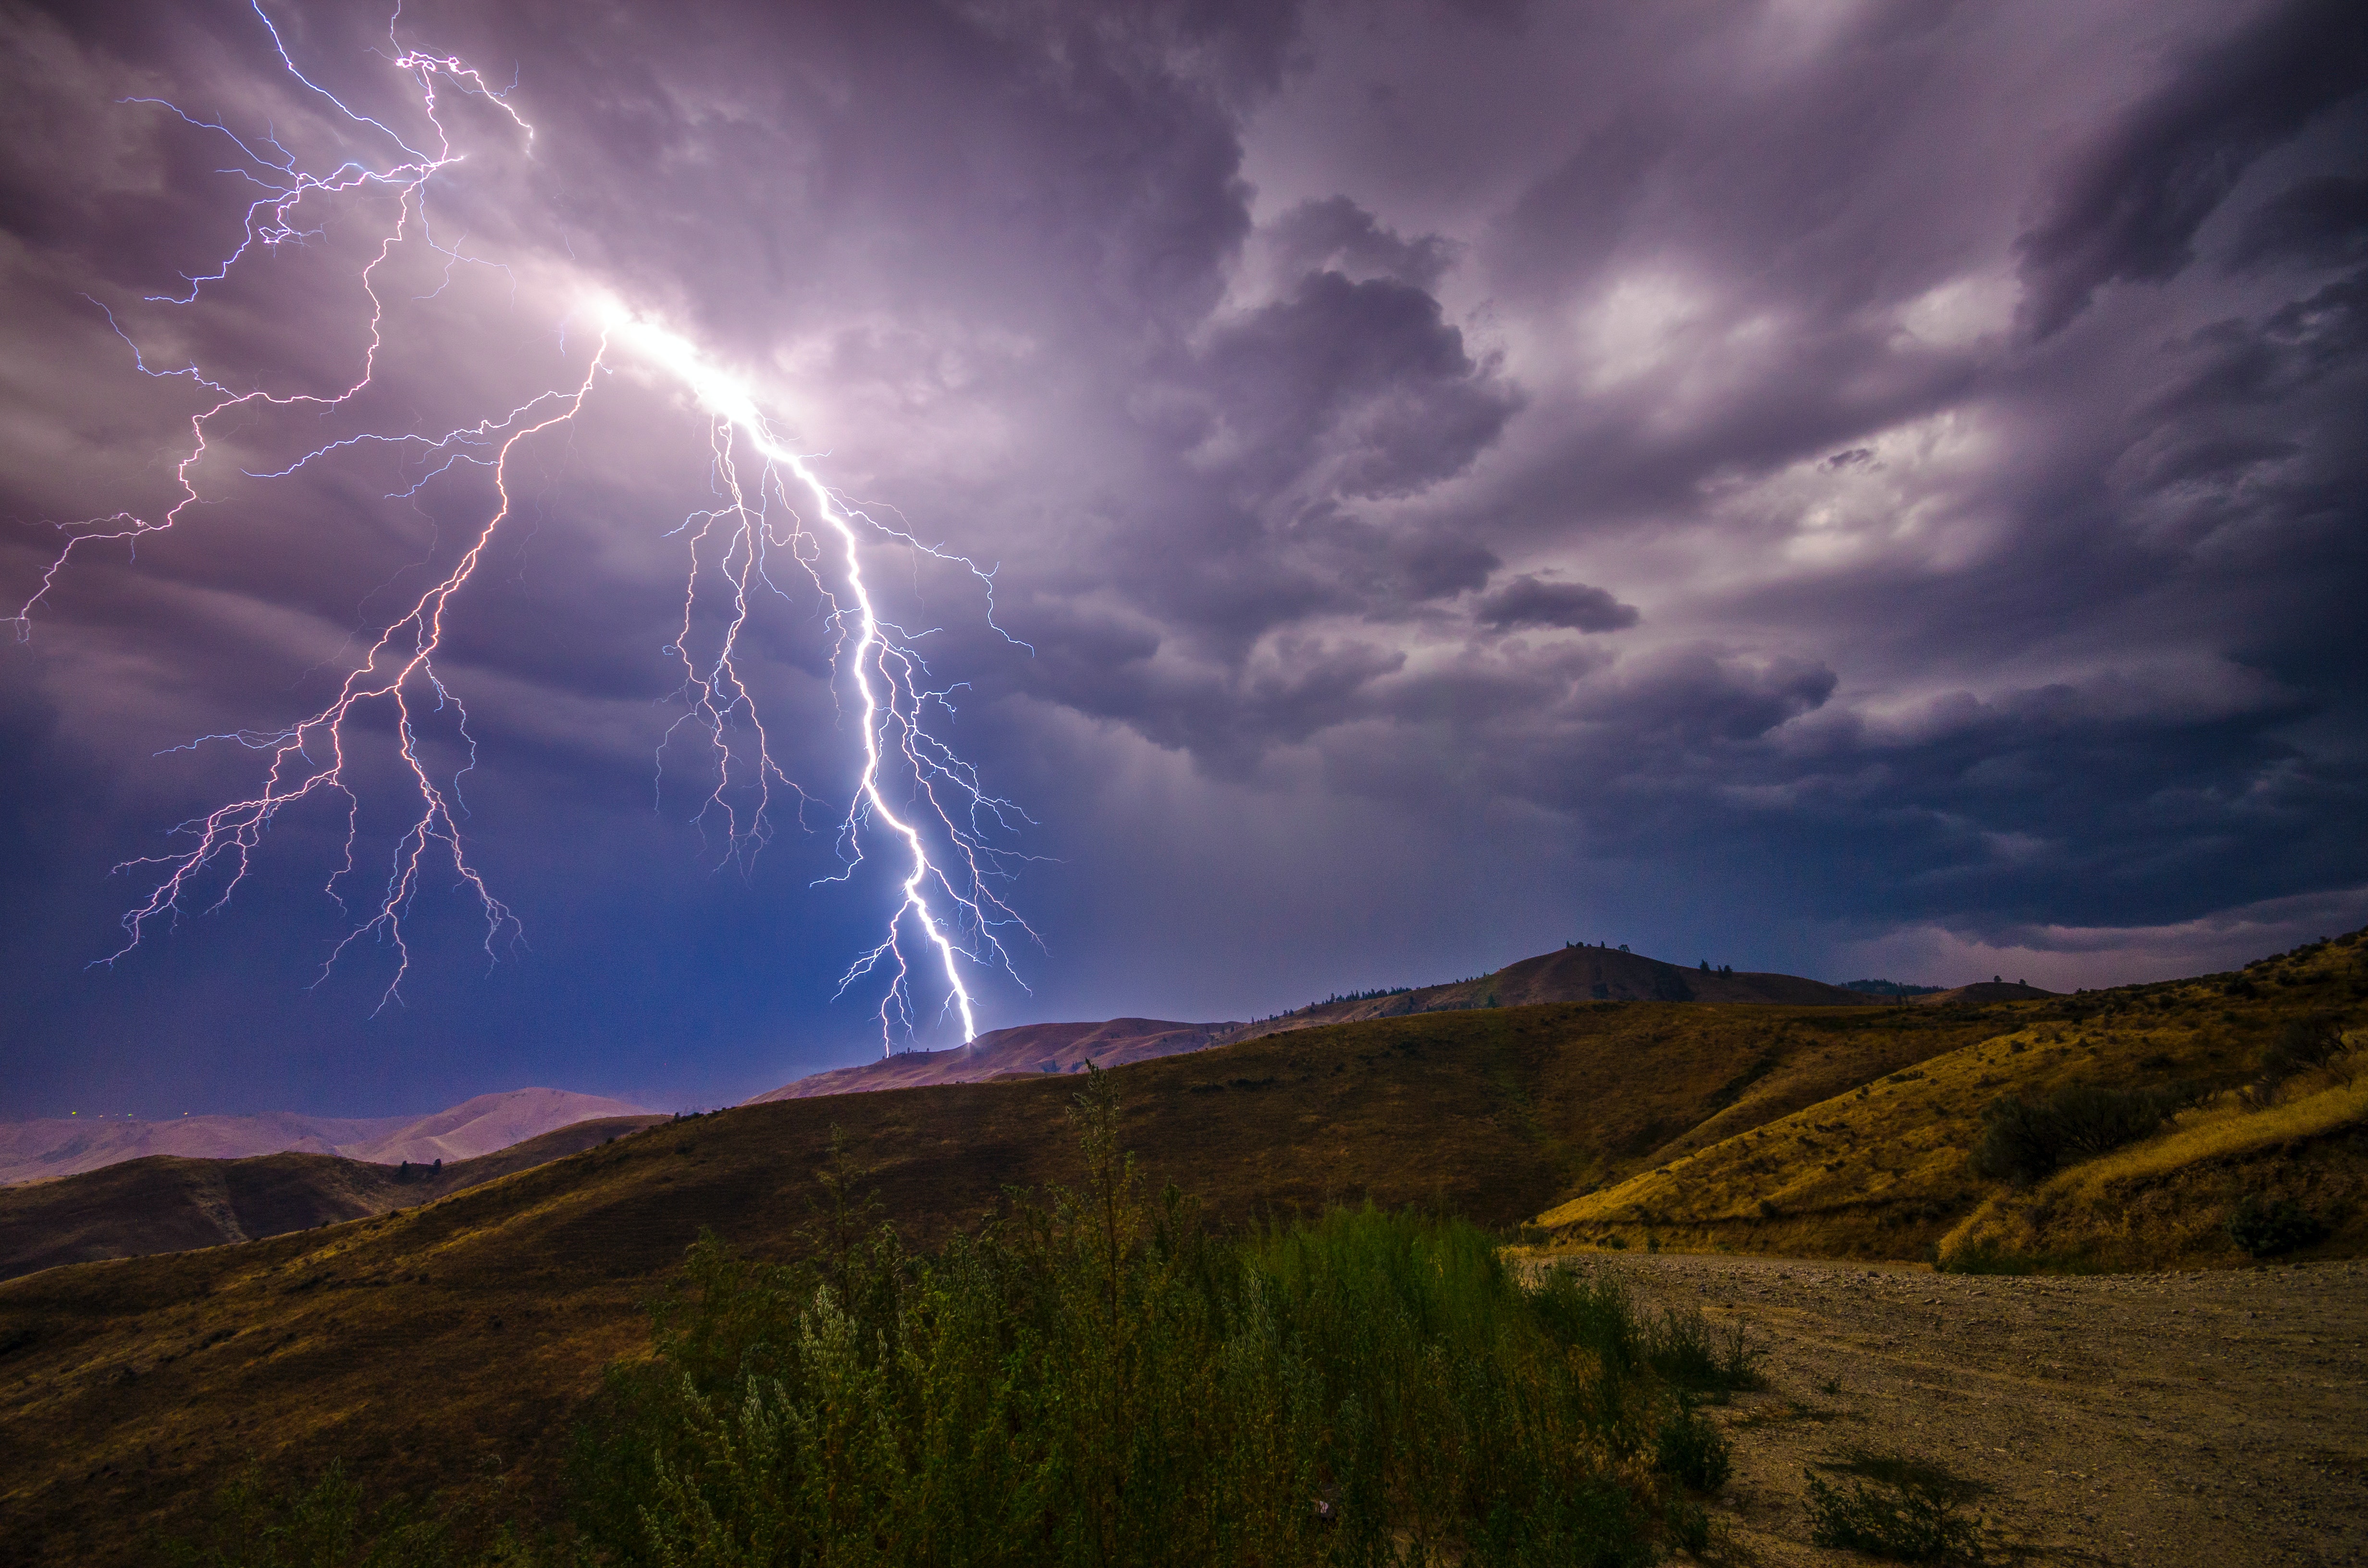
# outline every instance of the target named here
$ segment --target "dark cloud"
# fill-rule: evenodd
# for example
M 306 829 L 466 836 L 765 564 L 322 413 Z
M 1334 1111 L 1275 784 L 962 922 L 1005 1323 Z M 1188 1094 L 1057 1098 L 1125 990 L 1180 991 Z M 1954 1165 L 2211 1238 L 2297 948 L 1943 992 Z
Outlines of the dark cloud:
M 289 812 L 234 901 L 109 970 L 85 972 L 167 826 L 254 785 L 253 754 L 190 737 L 272 725 L 316 702 L 387 608 L 447 569 L 495 499 L 484 472 L 364 448 L 275 483 L 246 478 L 356 429 L 440 428 L 514 406 L 573 362 L 580 288 L 615 290 L 779 392 L 781 422 L 851 497 L 994 572 L 995 627 L 968 569 L 885 540 L 872 547 L 882 608 L 922 639 L 946 735 L 1027 813 L 992 830 L 1045 946 L 984 987 L 987 1019 L 1263 1011 L 1337 989 L 1456 974 L 1582 933 L 1832 976 L 1862 949 L 1953 954 L 2054 943 L 2063 985 L 2138 977 L 2368 903 L 2362 851 L 2368 373 L 2358 133 L 2366 42 L 2341 6 L 1688 7 L 824 3 L 666 10 L 417 0 L 402 40 L 499 64 L 538 134 L 462 105 L 472 157 L 429 209 L 439 244 L 384 264 L 390 331 L 370 396 L 335 414 L 291 404 L 226 427 L 173 535 L 80 554 L 0 669 L 0 846 L 13 1064 L 0 1109 L 48 1108 L 51 1091 L 234 1097 L 232 1084 L 323 1109 L 415 1108 L 528 1080 L 712 1101 L 877 1046 L 867 998 L 831 1002 L 844 961 L 876 939 L 882 865 L 834 881 L 852 733 L 821 598 L 784 552 L 742 644 L 786 772 L 817 801 L 751 864 L 718 839 L 716 755 L 680 733 L 682 657 L 724 635 L 719 601 L 682 602 L 714 481 L 703 423 L 663 381 L 620 369 L 576 424 L 520 451 L 507 522 L 450 625 L 446 676 L 470 708 L 417 715 L 416 743 L 463 787 L 483 865 L 529 935 L 488 974 L 465 900 L 424 892 L 409 1010 L 370 1017 L 391 956 L 373 948 L 305 992 L 346 924 L 321 885 L 343 851 L 338 809 Z M 343 387 L 367 341 L 355 222 L 279 248 L 185 309 L 148 301 L 220 258 L 250 197 L 221 134 L 127 99 L 157 97 L 333 163 L 375 145 L 274 66 L 250 8 L 120 0 L 9 15 L 1 89 L 0 587 L 24 592 L 74 519 L 169 503 L 191 383 L 140 378 L 98 300 L 159 367 L 199 359 L 279 393 Z M 270 6 L 315 77 L 374 114 L 410 115 L 375 12 Z M 376 867 L 398 834 L 391 715 L 368 714 L 360 847 Z
M 2226 257 L 2230 267 L 2244 268 L 2291 258 L 2323 267 L 2357 262 L 2368 249 L 2368 177 L 2326 175 L 2297 180 L 2250 213 Z
M 1440 598 L 1484 586 L 1502 562 L 1491 550 L 1465 538 L 1434 538 L 1411 540 L 1400 550 L 1400 557 L 1408 596 L 1417 600 Z
M 1352 276 L 1383 276 L 1423 290 L 1434 290 L 1452 259 L 1452 247 L 1440 236 L 1427 235 L 1409 241 L 1380 226 L 1373 217 L 1344 196 L 1304 202 L 1281 216 L 1273 226 L 1269 241 L 1281 265 L 1299 273 L 1338 270 Z
M 2193 237 L 2257 158 L 2294 135 L 2319 112 L 2368 86 L 2368 29 L 2346 0 L 2288 0 L 2269 7 L 2246 28 L 2192 52 L 2168 83 L 2133 107 L 2085 150 L 2052 194 L 2046 216 L 2018 241 L 2032 330 L 2042 338 L 2059 331 L 2087 306 L 2100 288 L 2115 281 L 2162 281 L 2192 263 Z
M 1208 353 L 1208 373 L 1218 417 L 1199 460 L 1231 476 L 1248 497 L 1268 498 L 1298 482 L 1318 480 L 1328 492 L 1360 500 L 1404 495 L 1460 473 L 1499 433 L 1519 403 L 1513 390 L 1467 354 L 1461 331 L 1445 322 L 1439 301 L 1420 288 L 1383 278 L 1354 281 L 1336 271 L 1308 273 L 1289 296 L 1220 328 Z
M 1530 574 L 1521 574 L 1480 599 L 1474 609 L 1475 621 L 1500 632 L 1523 628 L 1554 628 L 1599 632 L 1635 626 L 1641 615 L 1634 608 L 1619 602 L 1607 590 L 1580 584 L 1549 583 Z

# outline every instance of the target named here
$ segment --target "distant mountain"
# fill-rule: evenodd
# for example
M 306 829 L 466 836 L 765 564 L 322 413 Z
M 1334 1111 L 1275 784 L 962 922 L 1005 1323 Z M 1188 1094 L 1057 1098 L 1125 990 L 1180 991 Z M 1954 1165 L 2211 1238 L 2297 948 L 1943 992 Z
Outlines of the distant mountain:
M 471 1159 L 573 1123 L 601 1118 L 651 1115 L 646 1108 L 606 1097 L 546 1088 L 527 1088 L 483 1096 L 426 1117 L 349 1119 L 269 1113 L 253 1116 L 193 1116 L 156 1120 L 74 1116 L 0 1124 L 0 1185 L 74 1175 L 154 1154 L 222 1160 L 285 1153 L 332 1154 L 382 1164 Z
M 1802 1006 L 1876 1006 L 1878 999 L 1845 988 L 1791 975 L 1689 968 L 1606 947 L 1576 946 L 1523 960 L 1486 976 L 1385 995 L 1321 1004 L 1246 1027 L 1227 1039 L 1246 1040 L 1291 1029 L 1423 1013 L 1588 1000 L 1688 1002 Z
M 1886 979 L 1861 979 L 1844 983 L 1846 989 L 1872 995 L 1891 998 L 1907 998 L 1937 993 L 1941 987 L 1896 982 Z
M 0 1188 L 0 1280 L 69 1263 L 142 1256 L 258 1239 L 419 1205 L 670 1119 L 647 1114 L 583 1120 L 475 1157 L 446 1161 L 442 1168 L 393 1165 L 313 1153 L 283 1153 L 230 1160 L 148 1155 L 70 1176 Z
M 1054 1023 L 1020 1026 L 985 1033 L 967 1045 L 939 1051 L 912 1051 L 814 1074 L 753 1097 L 747 1104 L 937 1084 L 976 1082 L 1010 1074 L 1035 1075 L 1078 1071 L 1089 1061 L 1099 1069 L 1196 1051 L 1241 1036 L 1236 1023 L 1198 1024 L 1131 1017 L 1099 1023 Z
M 1424 1013 L 1588 1000 L 1663 1001 L 1804 1006 L 1874 1006 L 1878 998 L 1801 977 L 1692 969 L 1619 950 L 1582 945 L 1523 960 L 1487 976 L 1445 984 L 1334 1000 L 1258 1022 L 1190 1024 L 1142 1018 L 1021 1026 L 984 1034 L 969 1045 L 938 1051 L 914 1051 L 814 1074 L 752 1098 L 748 1103 L 1075 1071 L 1089 1061 L 1100 1068 L 1191 1051 L 1304 1028 Z

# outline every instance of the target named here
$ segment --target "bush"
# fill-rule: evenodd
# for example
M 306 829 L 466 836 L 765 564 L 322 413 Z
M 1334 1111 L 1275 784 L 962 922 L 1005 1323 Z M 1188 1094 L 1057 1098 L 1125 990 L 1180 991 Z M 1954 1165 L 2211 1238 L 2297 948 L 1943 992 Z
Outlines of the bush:
M 340 1464 L 333 1461 L 315 1480 L 272 1486 L 260 1461 L 252 1465 L 214 1497 L 211 1518 L 203 1539 L 170 1541 L 162 1549 L 165 1559 L 181 1568 L 446 1568 L 455 1561 L 449 1518 L 421 1517 L 399 1496 L 371 1507 Z
M 2265 1052 L 2262 1064 L 2265 1075 L 2274 1081 L 2325 1063 L 2344 1053 L 2343 1020 L 2335 1015 L 2316 1015 L 2289 1022 L 2277 1042 Z
M 2244 1252 L 2256 1258 L 2281 1256 L 2318 1244 L 2329 1235 L 2329 1227 L 2288 1199 L 2266 1205 L 2249 1197 L 2237 1203 L 2224 1222 L 2226 1233 Z
M 616 1568 L 680 1562 L 1281 1563 L 1395 1560 L 1620 1565 L 1650 1561 L 1666 1500 L 1622 1485 L 1621 1460 L 1646 1449 L 1664 1395 L 1648 1372 L 1654 1346 L 1614 1278 L 1557 1271 L 1529 1290 L 1480 1230 L 1452 1220 L 1350 1210 L 1231 1240 L 1212 1237 L 1178 1193 L 1149 1202 L 1116 1140 L 1116 1107 L 1099 1074 L 1079 1100 L 1088 1179 L 917 1259 L 880 1226 L 795 1268 L 750 1263 L 703 1239 L 659 1321 L 658 1360 L 615 1373 L 607 1419 L 582 1431 L 572 1472 L 583 1544 Z
M 1960 1510 L 1984 1489 L 1937 1467 L 1899 1455 L 1854 1450 L 1817 1467 L 1852 1477 L 1845 1488 L 1828 1484 L 1812 1470 L 1805 1474 L 1814 1544 L 1908 1562 L 1979 1562 L 1983 1556 L 1975 1522 Z
M 2043 1102 L 2010 1095 L 1998 1098 L 1985 1110 L 1983 1132 L 1970 1161 L 1976 1175 L 2022 1185 L 2043 1179 L 2066 1163 L 2103 1153 L 2148 1136 L 2175 1112 L 2197 1102 L 2199 1093 L 2191 1085 L 2179 1084 L 2127 1091 L 2092 1086 L 2066 1086 Z
M 1713 1542 L 1709 1517 L 1701 1506 L 1681 1497 L 1672 1497 L 1668 1506 L 1666 1523 L 1672 1545 L 1698 1557 L 1708 1554 Z
M 1681 1399 L 1656 1433 L 1655 1469 L 1694 1492 L 1715 1493 L 1725 1484 L 1732 1469 L 1732 1447 L 1714 1424 L 1689 1402 Z
M 1668 1309 L 1645 1332 L 1645 1358 L 1654 1371 L 1674 1388 L 1691 1393 L 1721 1393 L 1756 1389 L 1762 1382 L 1758 1369 L 1765 1352 L 1749 1344 L 1740 1324 L 1722 1333 L 1713 1328 L 1698 1310 Z

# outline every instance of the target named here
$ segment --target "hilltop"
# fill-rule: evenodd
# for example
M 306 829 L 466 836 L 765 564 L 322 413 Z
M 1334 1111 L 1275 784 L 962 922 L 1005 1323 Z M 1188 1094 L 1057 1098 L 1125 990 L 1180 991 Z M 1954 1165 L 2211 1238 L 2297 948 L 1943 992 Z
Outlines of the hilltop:
M 1692 969 L 1605 946 L 1577 945 L 1517 961 L 1491 973 L 1468 980 L 1365 997 L 1320 1004 L 1241 1028 L 1230 1039 L 1250 1039 L 1292 1029 L 1439 1012 L 1584 1001 L 1648 1001 L 1744 1005 L 1853 1006 L 1883 1005 L 1884 999 L 1793 975 L 1698 967 Z
M 248 1116 L 204 1115 L 149 1120 L 81 1115 L 0 1124 L 0 1185 L 71 1176 L 147 1156 L 165 1155 L 221 1160 L 285 1153 L 321 1154 L 392 1165 L 472 1159 L 570 1124 L 602 1118 L 651 1115 L 646 1108 L 614 1099 L 542 1086 L 483 1095 L 430 1115 L 370 1119 L 326 1118 L 282 1112 Z

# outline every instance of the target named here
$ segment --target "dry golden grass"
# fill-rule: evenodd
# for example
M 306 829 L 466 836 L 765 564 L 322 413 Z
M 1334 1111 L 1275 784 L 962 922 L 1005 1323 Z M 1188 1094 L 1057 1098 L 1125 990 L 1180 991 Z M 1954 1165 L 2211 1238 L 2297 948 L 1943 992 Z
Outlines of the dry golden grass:
M 2310 1256 L 2342 1255 L 2368 1244 L 2368 1214 L 2356 1214 L 2353 1194 L 2368 1195 L 2368 1140 L 2353 1136 L 2368 1114 L 2368 1096 L 2340 1081 L 2348 1069 L 2294 1079 L 2282 1103 L 2255 1110 L 2226 1092 L 2208 1109 L 2185 1114 L 2169 1131 L 2018 1193 L 1975 1176 L 1969 1165 L 1987 1105 L 2007 1093 L 2038 1099 L 2070 1085 L 2145 1086 L 2183 1081 L 2226 1092 L 2247 1081 L 2284 1025 L 2305 1015 L 2355 1016 L 2368 987 L 2367 949 L 2359 933 L 2310 953 L 2264 961 L 2240 973 L 1988 1009 L 2010 1021 L 2009 1031 L 1893 1073 L 1540 1215 L 1558 1247 L 1668 1247 L 1866 1258 L 1970 1258 L 1982 1250 L 2062 1267 L 2151 1267 L 2247 1262 L 2221 1224 L 2241 1197 L 2305 1200 L 2335 1218 L 2334 1234 Z
M 2226 1229 L 2225 1217 L 2239 1201 L 2292 1202 L 2328 1221 L 2330 1234 L 2311 1255 L 2354 1256 L 2368 1246 L 2368 1151 L 2353 1143 L 2368 1120 L 2368 1084 L 2313 1074 L 2317 1082 L 2293 1084 L 2280 1103 L 2256 1109 L 2231 1096 L 2180 1117 L 2172 1128 L 2151 1139 L 2065 1170 L 2025 1191 L 2002 1190 L 1987 1199 L 1938 1243 L 1943 1266 L 1987 1266 L 1998 1259 L 2028 1259 L 2102 1270 L 2239 1266 L 2250 1260 Z

